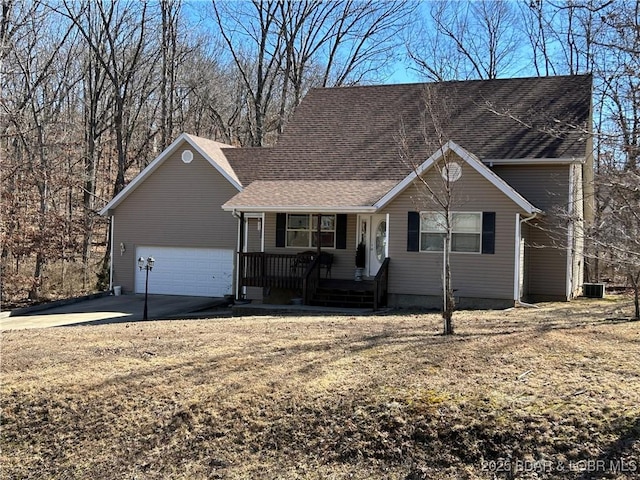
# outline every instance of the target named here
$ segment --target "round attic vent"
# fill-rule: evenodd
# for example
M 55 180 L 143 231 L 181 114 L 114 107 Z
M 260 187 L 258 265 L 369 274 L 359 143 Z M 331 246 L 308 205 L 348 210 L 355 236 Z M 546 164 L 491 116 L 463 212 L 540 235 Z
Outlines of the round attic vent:
M 184 150 L 181 157 L 183 162 L 187 164 L 191 162 L 193 159 L 193 153 L 189 150 Z
M 441 174 L 444 180 L 446 180 L 450 182 L 454 182 L 461 178 L 462 174 L 462 169 L 461 165 L 455 162 L 449 162 L 443 167 Z

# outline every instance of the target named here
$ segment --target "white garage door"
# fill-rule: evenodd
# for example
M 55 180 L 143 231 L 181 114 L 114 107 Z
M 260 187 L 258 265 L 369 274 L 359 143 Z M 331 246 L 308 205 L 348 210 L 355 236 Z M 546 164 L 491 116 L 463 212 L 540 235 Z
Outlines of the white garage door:
M 149 273 L 149 294 L 157 294 L 199 296 L 221 297 L 233 292 L 233 250 L 217 249 L 139 246 L 136 250 L 136 258 L 152 256 L 155 260 L 154 268 Z M 135 293 L 145 293 L 145 270 L 140 271 L 136 265 Z

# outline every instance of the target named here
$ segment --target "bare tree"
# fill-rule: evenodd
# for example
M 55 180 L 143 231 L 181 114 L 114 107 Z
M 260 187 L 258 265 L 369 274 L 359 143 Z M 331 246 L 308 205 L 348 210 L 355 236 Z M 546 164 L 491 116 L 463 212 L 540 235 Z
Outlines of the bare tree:
M 476 78 L 483 79 L 492 79 L 511 72 L 518 67 L 519 58 L 516 54 L 521 41 L 518 25 L 518 16 L 514 5 L 509 2 L 489 0 L 482 0 L 473 2 L 441 1 L 430 3 L 429 16 L 419 30 L 407 44 L 409 57 L 415 62 L 418 71 L 429 78 L 438 81 L 455 79 L 459 80 Z
M 450 127 L 452 109 L 448 98 L 441 93 L 438 84 L 425 86 L 423 99 L 424 109 L 422 124 L 421 145 L 416 149 L 415 141 L 407 131 L 401 130 L 399 137 L 399 149 L 401 162 L 415 173 L 413 200 L 417 210 L 428 212 L 420 215 L 420 222 L 425 224 L 434 233 L 426 239 L 419 239 L 422 244 L 420 249 L 428 249 L 443 252 L 442 284 L 443 290 L 443 334 L 449 335 L 454 333 L 453 315 L 455 304 L 452 269 L 450 259 L 454 229 L 459 220 L 455 212 L 464 200 L 458 184 L 460 169 L 455 156 L 449 149 L 449 143 L 452 139 L 447 131 Z M 425 167 L 422 153 L 425 147 L 432 154 L 433 163 Z
M 99 125 L 105 117 L 100 118 L 97 109 L 108 105 L 106 126 L 113 135 L 117 156 L 115 177 L 112 194 L 117 194 L 125 187 L 128 168 L 139 159 L 141 153 L 150 150 L 149 145 L 155 132 L 140 132 L 137 147 L 134 147 L 134 136 L 140 122 L 149 125 L 149 117 L 155 115 L 155 111 L 141 118 L 147 107 L 146 101 L 156 87 L 153 77 L 153 69 L 158 53 L 149 50 L 150 20 L 147 2 L 120 2 L 112 0 L 108 2 L 64 2 L 54 7 L 57 13 L 72 23 L 89 51 L 88 58 L 87 91 L 92 101 L 89 106 L 91 114 L 87 132 L 87 150 L 86 165 L 88 174 L 84 200 L 87 234 L 85 245 L 85 262 L 88 262 L 88 248 L 93 230 L 95 187 L 94 175 L 97 158 L 96 141 L 106 129 Z M 103 278 L 108 268 L 108 247 L 102 261 Z
M 259 146 L 274 138 L 269 133 L 282 131 L 292 108 L 297 105 L 308 88 L 316 86 L 336 86 L 359 83 L 368 79 L 379 78 L 384 69 L 391 67 L 402 37 L 400 33 L 409 22 L 417 4 L 403 0 L 378 2 L 369 0 L 311 1 L 256 1 L 250 2 L 213 2 L 214 19 L 234 66 L 240 74 L 248 94 L 250 105 L 251 146 Z
M 600 213 L 598 224 L 593 225 L 586 233 L 586 237 L 591 241 L 597 243 L 601 252 L 605 252 L 607 263 L 614 272 L 627 280 L 634 292 L 635 319 L 640 319 L 640 175 L 636 172 L 630 170 L 622 172 L 615 168 L 605 168 L 598 176 L 598 181 L 600 188 L 600 194 L 607 199 L 607 203 Z
M 265 123 L 277 81 L 277 75 L 283 60 L 282 47 L 282 37 L 278 28 L 276 19 L 279 9 L 278 3 L 274 1 L 255 0 L 251 2 L 212 2 L 214 17 L 221 35 L 233 60 L 233 64 L 240 74 L 249 95 L 251 103 L 251 146 L 262 146 L 265 138 Z
M 139 108 L 144 98 L 132 99 L 136 80 L 144 74 L 145 64 L 154 60 L 151 56 L 145 54 L 148 38 L 148 11 L 147 2 L 119 2 L 112 0 L 108 2 L 96 2 L 88 1 L 81 4 L 64 1 L 63 6 L 59 11 L 62 15 L 71 20 L 84 40 L 86 45 L 94 54 L 95 61 L 101 66 L 109 82 L 112 99 L 112 129 L 116 140 L 115 144 L 117 153 L 117 170 L 113 193 L 118 194 L 125 186 L 125 176 L 130 163 L 128 152 L 131 121 L 136 119 L 135 115 L 131 115 L 130 108 Z
M 348 1 L 337 2 L 337 7 L 328 16 L 328 21 L 323 25 L 319 25 L 319 32 L 327 32 L 326 37 L 317 42 L 318 58 L 314 60 L 324 67 L 321 86 L 337 86 L 361 83 L 371 78 L 380 79 L 380 72 L 384 72 L 397 57 L 397 48 L 401 43 L 402 33 L 412 22 L 412 15 L 416 7 L 415 3 L 404 0 L 370 1 Z
M 35 256 L 32 280 L 28 295 L 33 301 L 40 298 L 44 270 L 47 262 L 56 259 L 58 251 L 52 248 L 52 240 L 63 233 L 57 227 L 55 219 L 59 218 L 57 206 L 54 202 L 60 176 L 60 161 L 65 138 L 60 120 L 60 113 L 64 110 L 73 80 L 69 50 L 65 50 L 71 41 L 72 31 L 68 25 L 56 25 L 47 14 L 46 5 L 37 1 L 21 19 L 21 28 L 24 35 L 14 36 L 6 57 L 12 71 L 5 76 L 3 71 L 3 90 L 6 94 L 2 103 L 5 122 L 2 130 L 17 155 L 16 162 L 3 177 L 3 197 L 5 185 L 15 192 L 16 183 L 13 176 L 17 175 L 20 188 L 25 189 L 27 205 L 12 205 L 12 213 L 23 219 L 28 218 L 29 226 L 16 224 L 12 231 L 5 230 L 5 234 L 17 233 L 18 229 L 25 228 L 28 233 L 27 240 L 30 249 L 21 253 Z

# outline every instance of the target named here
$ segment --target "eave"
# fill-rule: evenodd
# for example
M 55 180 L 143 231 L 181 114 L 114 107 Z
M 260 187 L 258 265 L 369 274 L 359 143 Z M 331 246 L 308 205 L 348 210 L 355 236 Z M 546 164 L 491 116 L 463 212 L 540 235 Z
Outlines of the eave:
M 483 159 L 481 162 L 490 167 L 497 165 L 515 165 L 519 166 L 526 165 L 557 165 L 580 164 L 584 164 L 586 160 L 584 157 L 563 157 L 561 158 L 531 158 L 509 159 Z
M 291 206 L 284 205 L 280 206 L 227 206 L 223 205 L 222 208 L 224 211 L 248 213 L 251 212 L 278 213 L 282 212 L 293 213 L 306 213 L 325 214 L 348 213 L 375 213 L 378 209 L 374 206 Z
M 497 188 L 517 205 L 525 212 L 529 214 L 542 213 L 542 211 L 533 205 L 508 184 L 500 177 L 493 172 L 474 155 L 459 145 L 452 141 L 448 141 L 445 145 L 440 148 L 425 161 L 409 174 L 384 196 L 373 205 L 380 210 L 387 205 L 418 178 L 431 168 L 450 151 L 454 153 L 474 169 L 482 176 Z
M 104 216 L 109 216 L 113 215 L 114 209 L 123 201 L 148 177 L 163 164 L 163 162 L 173 154 L 183 142 L 187 144 L 196 151 L 214 168 L 238 191 L 242 191 L 243 187 L 233 172 L 231 174 L 219 165 L 217 161 L 208 154 L 189 134 L 183 133 L 162 152 L 144 169 L 121 191 L 99 211 L 99 215 Z

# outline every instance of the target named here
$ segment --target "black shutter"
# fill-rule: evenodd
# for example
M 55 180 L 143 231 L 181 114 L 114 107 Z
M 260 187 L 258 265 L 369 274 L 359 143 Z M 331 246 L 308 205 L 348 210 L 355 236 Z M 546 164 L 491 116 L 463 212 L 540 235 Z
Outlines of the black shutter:
M 276 218 L 276 247 L 285 247 L 286 243 L 286 213 L 277 213 Z
M 346 249 L 347 243 L 347 214 L 337 214 L 336 217 L 336 242 L 335 249 Z
M 420 241 L 420 216 L 419 212 L 413 212 L 409 211 L 408 214 L 407 246 L 407 251 L 419 251 Z
M 495 254 L 495 220 L 496 216 L 495 212 L 483 212 L 482 217 L 482 254 Z

